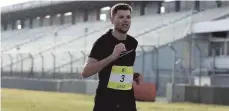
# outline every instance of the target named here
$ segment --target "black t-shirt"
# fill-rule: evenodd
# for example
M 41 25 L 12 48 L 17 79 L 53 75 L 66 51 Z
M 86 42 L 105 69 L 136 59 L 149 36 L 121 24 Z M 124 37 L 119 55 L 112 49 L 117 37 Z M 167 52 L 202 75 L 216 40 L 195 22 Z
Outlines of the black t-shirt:
M 112 29 L 110 29 L 110 30 L 99 38 L 98 38 L 94 44 L 89 56 L 91 58 L 97 59 L 99 61 L 107 57 L 112 54 L 114 48 L 117 44 L 121 43 L 125 44 L 127 51 L 134 50 L 128 54 L 123 56 L 115 61 L 114 61 L 108 65 L 99 72 L 99 84 L 96 93 L 96 98 L 106 98 L 110 100 L 114 100 L 120 101 L 131 100 L 135 101 L 133 90 L 133 88 L 130 90 L 116 90 L 107 88 L 108 83 L 111 72 L 112 67 L 113 65 L 126 66 L 133 66 L 135 61 L 136 52 L 135 51 L 138 44 L 137 40 L 129 35 L 128 34 L 126 40 L 119 40 L 115 38 L 112 34 Z

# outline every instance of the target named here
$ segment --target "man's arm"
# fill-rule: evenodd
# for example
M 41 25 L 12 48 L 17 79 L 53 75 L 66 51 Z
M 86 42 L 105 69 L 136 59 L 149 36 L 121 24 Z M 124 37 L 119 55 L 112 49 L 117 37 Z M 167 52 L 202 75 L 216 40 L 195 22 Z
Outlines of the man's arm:
M 83 78 L 86 78 L 91 76 L 95 74 L 100 71 L 110 63 L 114 60 L 116 59 L 111 55 L 111 56 L 106 57 L 108 58 L 103 59 L 100 61 L 97 60 L 92 58 L 88 58 L 88 59 L 84 67 L 82 74 Z
M 86 78 L 95 74 L 100 71 L 109 64 L 113 61 L 120 57 L 121 52 L 126 51 L 125 45 L 122 43 L 118 43 L 120 44 L 117 44 L 113 50 L 113 53 L 109 56 L 99 61 L 95 59 L 91 58 L 88 58 L 88 59 L 85 65 L 82 73 L 81 73 L 84 79 L 85 78 Z

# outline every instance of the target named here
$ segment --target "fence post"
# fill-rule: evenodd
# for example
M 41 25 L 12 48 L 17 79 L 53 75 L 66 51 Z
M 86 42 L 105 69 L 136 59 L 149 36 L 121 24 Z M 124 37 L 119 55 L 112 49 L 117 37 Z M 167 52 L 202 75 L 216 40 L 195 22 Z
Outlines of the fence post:
M 144 75 L 144 71 L 145 59 L 145 52 L 143 47 L 145 46 L 140 46 L 140 47 L 142 51 L 142 72 Z
M 83 51 L 81 51 L 82 54 L 84 58 L 84 63 L 82 64 L 85 64 L 86 60 L 86 53 Z
M 87 26 L 84 30 L 84 51 L 86 54 L 87 44 L 87 40 L 88 32 L 88 28 Z
M 215 75 L 215 74 L 216 70 L 215 72 L 216 67 L 215 63 L 216 59 L 215 61 L 216 57 L 216 50 L 213 50 L 213 67 L 212 65 L 213 69 L 213 75 Z
M 200 58 L 199 63 L 199 81 L 198 94 L 198 102 L 201 102 L 201 92 L 200 91 L 202 78 L 201 69 L 202 69 L 201 65 L 202 61 L 202 55 L 201 50 L 198 44 L 195 44 L 195 45 L 199 52 L 199 60 Z
M 73 71 L 73 56 L 69 50 L 68 53 L 70 57 L 70 67 L 71 69 L 70 70 L 72 75 Z
M 1 55 L 1 72 L 3 72 L 3 57 Z
M 175 75 L 176 61 L 176 54 L 177 52 L 174 47 L 170 44 L 169 45 L 169 46 L 173 52 L 173 57 L 172 70 L 172 83 L 174 86 L 175 82 Z
M 10 53 L 9 55 L 8 53 L 8 55 L 10 58 L 11 63 L 10 68 L 11 76 L 13 76 L 13 58 Z
M 31 60 L 31 74 L 34 78 L 34 58 L 30 52 L 29 55 L 29 56 Z M 29 78 L 29 75 L 28 76 Z
M 43 53 L 39 53 L 39 54 L 41 58 L 41 63 L 42 73 L 42 77 L 44 77 L 44 58 L 42 54 Z
M 201 72 L 202 66 L 201 68 L 202 59 L 202 55 L 201 50 L 198 44 L 195 44 L 196 48 L 198 49 L 199 55 L 199 87 L 201 84 L 201 75 L 202 77 Z
M 155 68 L 156 72 L 156 91 L 158 89 L 159 83 L 159 68 L 158 63 L 159 65 L 159 55 L 157 47 L 154 45 L 153 47 L 156 53 L 156 64 L 155 62 L 156 66 Z
M 56 74 L 56 57 L 54 53 L 52 51 L 51 54 L 53 58 L 53 78 L 55 78 Z
M 18 54 L 21 60 L 21 75 L 23 78 L 23 57 L 21 53 Z

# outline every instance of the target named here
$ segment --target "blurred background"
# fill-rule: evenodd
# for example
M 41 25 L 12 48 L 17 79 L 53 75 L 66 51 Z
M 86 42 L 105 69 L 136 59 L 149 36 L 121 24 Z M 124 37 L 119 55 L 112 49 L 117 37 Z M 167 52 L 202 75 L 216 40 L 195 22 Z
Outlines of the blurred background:
M 17 3 L 9 5 L 5 5 L 1 7 L 1 67 L 2 87 L 9 88 L 29 89 L 40 90 L 53 90 L 58 91 L 94 94 L 97 85 L 98 77 L 99 76 L 95 75 L 83 80 L 91 82 L 88 86 L 80 86 L 77 81 L 78 86 L 71 87 L 69 81 L 82 80 L 80 75 L 85 61 L 91 49 L 93 44 L 100 36 L 113 27 L 109 20 L 109 12 L 111 7 L 120 1 L 26 1 Z M 128 33 L 136 38 L 139 44 L 137 51 L 136 60 L 134 66 L 136 72 L 144 73 L 144 82 L 155 84 L 157 97 L 168 97 L 168 84 L 172 84 L 174 90 L 174 84 L 180 84 L 192 86 L 209 87 L 229 87 L 229 1 L 218 0 L 214 1 L 174 1 L 165 1 L 121 1 L 131 5 L 133 9 L 132 18 L 132 24 Z M 57 83 L 50 83 L 50 81 L 62 82 L 57 89 L 53 89 Z M 201 94 L 194 99 L 189 101 L 200 101 Z M 89 92 L 80 90 L 89 88 Z M 229 103 L 228 98 L 223 102 Z M 176 96 L 173 98 L 179 98 L 182 96 Z M 171 92 L 175 93 L 172 89 Z

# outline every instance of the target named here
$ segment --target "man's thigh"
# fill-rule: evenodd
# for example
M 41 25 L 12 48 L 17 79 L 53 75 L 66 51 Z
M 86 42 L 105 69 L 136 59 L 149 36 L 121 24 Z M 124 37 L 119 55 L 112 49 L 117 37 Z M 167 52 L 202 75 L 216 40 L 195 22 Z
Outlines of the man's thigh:
M 101 105 L 95 104 L 93 110 L 94 111 L 137 111 L 135 106 L 130 105 L 132 106 L 129 106 L 115 105 L 114 104 L 110 105 L 112 104 L 107 104 Z
M 114 105 L 114 101 L 110 100 L 107 98 L 100 98 L 98 97 L 95 99 L 93 111 L 116 111 Z
M 105 103 L 101 104 L 99 103 L 95 103 L 93 110 L 94 111 L 116 111 L 118 110 L 114 107 L 115 106 L 108 103 L 103 102 Z
M 111 98 L 105 98 L 98 97 L 95 99 L 95 103 L 94 106 L 93 111 L 137 111 L 136 108 L 136 104 L 134 99 L 128 99 L 122 100 Z
M 131 102 L 127 102 L 129 103 L 126 103 L 120 106 L 119 110 L 117 111 L 137 111 L 135 103 Z

